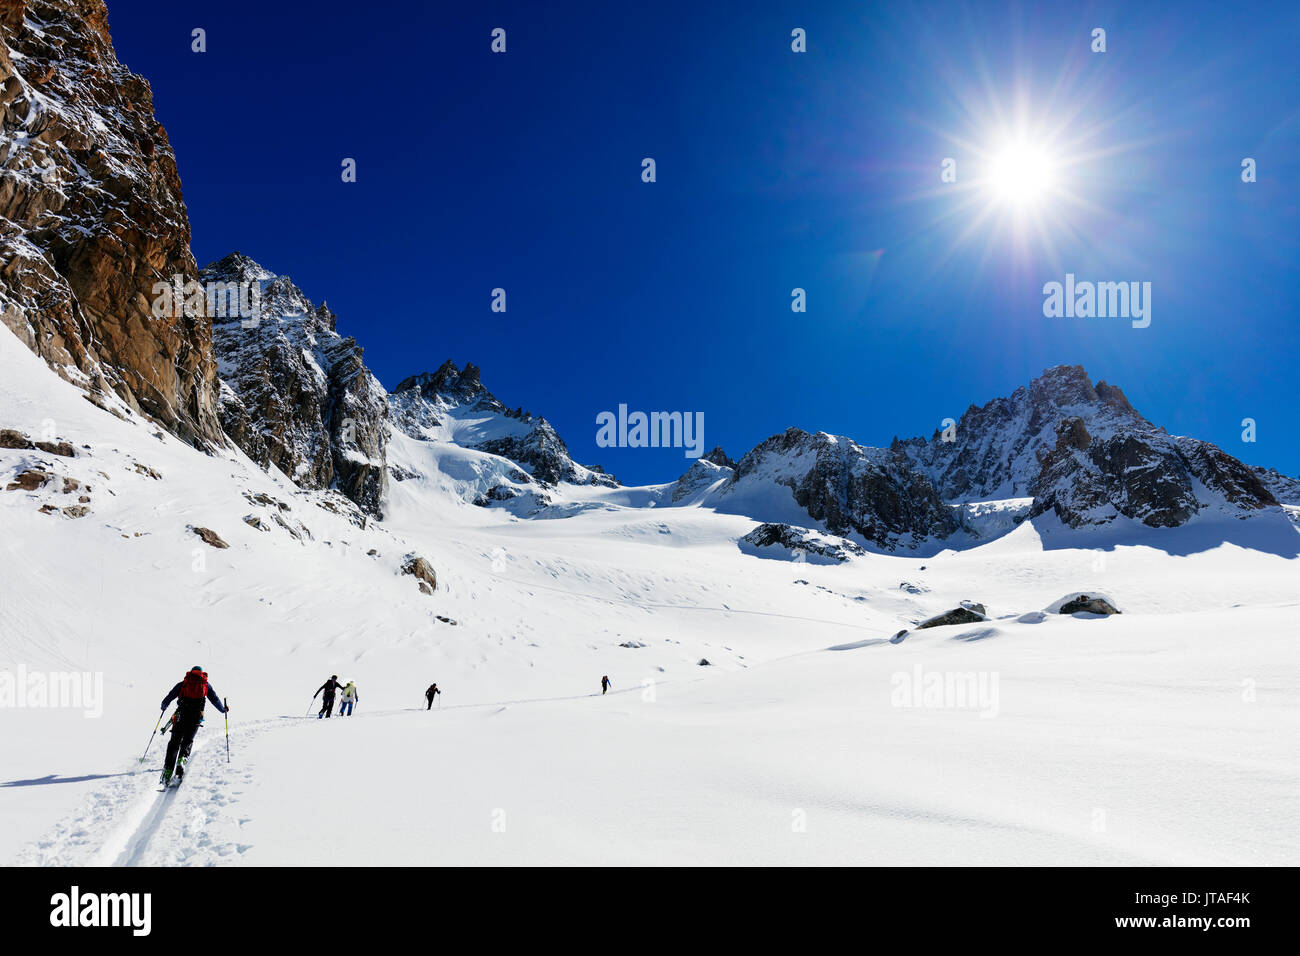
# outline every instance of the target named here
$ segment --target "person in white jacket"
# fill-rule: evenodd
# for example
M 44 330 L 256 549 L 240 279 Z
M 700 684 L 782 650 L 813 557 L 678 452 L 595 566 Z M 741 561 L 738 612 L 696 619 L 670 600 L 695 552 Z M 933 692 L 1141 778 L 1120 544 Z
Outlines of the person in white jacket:
M 355 683 L 350 680 L 343 688 L 341 699 L 340 716 L 348 716 L 352 714 L 355 703 L 359 702 L 359 695 Z

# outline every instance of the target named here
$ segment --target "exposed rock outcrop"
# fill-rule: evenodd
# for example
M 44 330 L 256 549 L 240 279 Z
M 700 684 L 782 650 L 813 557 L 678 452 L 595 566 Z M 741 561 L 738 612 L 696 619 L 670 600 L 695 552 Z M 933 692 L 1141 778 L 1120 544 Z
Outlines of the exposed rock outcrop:
M 1122 516 L 1155 527 L 1177 527 L 1208 507 L 1241 516 L 1278 503 L 1262 475 L 1214 446 L 1198 440 L 1171 436 L 1142 417 L 1119 389 L 1100 381 L 1094 386 L 1080 366 L 1056 366 L 1005 398 L 967 409 L 949 435 L 937 430 L 931 439 L 895 440 L 890 448 L 930 478 L 940 495 L 948 502 L 1032 497 L 1031 517 L 1051 512 L 1069 527 L 1103 524 Z
M 64 457 L 76 457 L 76 449 L 67 441 L 55 441 L 33 440 L 23 433 L 13 429 L 2 429 L 0 433 L 0 449 L 29 450 L 39 450 L 54 455 Z
M 1065 615 L 1078 613 L 1082 612 L 1101 615 L 1110 615 L 1122 613 L 1104 596 L 1081 593 L 1064 600 L 1060 605 L 1058 613 Z
M 766 487 L 774 483 L 789 488 L 795 503 L 834 535 L 860 534 L 864 539 L 886 550 L 913 545 L 931 537 L 947 537 L 959 527 L 952 510 L 942 501 L 929 480 L 902 457 L 885 450 L 864 447 L 846 438 L 792 428 L 758 445 L 737 464 L 733 481 L 722 491 L 738 509 L 747 497 L 750 501 L 763 498 Z
M 0 320 L 65 378 L 98 395 L 97 402 L 108 407 L 116 400 L 150 417 L 181 438 L 202 448 L 225 444 L 217 414 L 218 384 L 208 322 L 202 307 L 192 315 L 177 307 L 155 315 L 156 283 L 193 282 L 198 270 L 189 250 L 190 229 L 172 148 L 154 113 L 150 86 L 117 61 L 110 39 L 104 0 L 0 0 Z
M 1300 506 L 1300 478 L 1292 478 L 1282 474 L 1276 470 L 1256 467 L 1251 468 L 1255 475 L 1279 503 Z
M 845 538 L 837 538 L 809 529 L 778 523 L 764 523 L 741 539 L 741 550 L 759 556 L 770 556 L 774 554 L 786 559 L 810 563 L 842 563 L 866 553 L 863 548 Z
M 336 488 L 369 514 L 379 516 L 387 486 L 387 394 L 363 363 L 363 351 L 353 338 L 337 334 L 337 320 L 326 304 L 314 305 L 288 277 L 276 275 L 237 251 L 204 268 L 200 276 L 208 287 L 259 289 L 252 316 L 228 308 L 213 319 L 213 340 L 220 360 L 222 424 L 234 442 L 262 467 L 275 466 L 303 489 Z
M 213 530 L 203 527 L 194 526 L 189 529 L 207 544 L 216 549 L 228 549 L 229 545 Z
M 13 480 L 6 486 L 6 490 L 11 491 L 19 490 L 31 492 L 37 490 L 49 481 L 53 479 L 53 475 L 40 469 L 27 469 L 15 475 Z
M 416 578 L 420 585 L 421 591 L 430 595 L 437 587 L 437 579 L 436 572 L 426 559 L 415 554 L 409 554 L 405 556 L 401 571 L 402 575 L 410 575 Z
M 932 617 L 916 625 L 916 629 L 925 629 L 934 627 L 983 622 L 988 619 L 984 605 L 972 602 L 963 602 L 960 606 Z

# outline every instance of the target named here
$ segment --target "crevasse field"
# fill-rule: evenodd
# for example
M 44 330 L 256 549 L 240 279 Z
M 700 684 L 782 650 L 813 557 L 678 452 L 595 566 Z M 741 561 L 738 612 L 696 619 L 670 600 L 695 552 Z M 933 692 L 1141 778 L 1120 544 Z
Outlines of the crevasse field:
M 1169 532 L 1117 525 L 1100 538 L 1028 521 L 983 545 L 919 557 L 871 554 L 834 567 L 742 555 L 735 541 L 756 523 L 688 500 L 665 507 L 661 488 L 566 488 L 570 517 L 532 521 L 466 504 L 456 487 L 492 465 L 492 455 L 394 433 L 389 460 L 428 477 L 393 483 L 386 519 L 363 530 L 235 451 L 207 457 L 139 419 L 121 420 L 92 405 L 0 327 L 0 425 L 72 441 L 78 458 L 0 449 L 0 488 L 39 461 L 91 488 L 91 513 L 78 521 L 38 511 L 41 502 L 70 503 L 55 486 L 0 492 L 0 670 L 10 676 L 8 705 L 0 711 L 0 860 L 22 865 L 565 864 L 1300 864 L 1299 534 L 1283 513 L 1243 522 L 1206 519 Z M 223 719 L 210 708 L 184 785 L 165 795 L 155 790 L 165 739 L 139 761 L 163 695 L 196 663 L 231 704 L 228 763 Z M 101 714 L 46 705 L 13 683 L 18 672 L 102 674 Z M 356 681 L 361 698 L 355 717 L 316 721 L 310 695 L 332 673 Z M 991 621 L 891 635 L 963 600 L 983 602 Z M 1043 613 L 1067 593 L 1098 591 L 1124 611 L 1110 618 Z M 268 513 L 259 493 L 286 503 L 285 524 L 311 531 L 297 539 L 276 523 L 261 532 L 241 519 Z M 408 552 L 424 555 L 439 574 L 430 597 L 398 570 Z M 231 546 L 211 549 L 187 528 L 212 528 Z M 422 692 L 434 680 L 445 694 L 429 713 Z M 987 506 L 990 522 L 1017 506 L 1012 502 Z

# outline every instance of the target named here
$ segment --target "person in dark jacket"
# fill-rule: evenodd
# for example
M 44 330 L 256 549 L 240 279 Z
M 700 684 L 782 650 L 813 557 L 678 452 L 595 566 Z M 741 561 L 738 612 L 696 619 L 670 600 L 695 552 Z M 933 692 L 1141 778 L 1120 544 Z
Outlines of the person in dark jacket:
M 611 682 L 608 676 L 602 676 L 601 681 L 602 691 L 602 695 L 606 693 L 611 685 Z
M 163 700 L 160 709 L 164 711 L 173 700 L 177 700 L 177 713 L 164 761 L 162 780 L 164 784 L 169 783 L 174 773 L 178 779 L 184 776 L 184 761 L 188 756 L 193 743 L 194 736 L 203 718 L 205 704 L 208 700 L 222 713 L 228 712 L 201 667 L 196 665 L 177 683 Z M 178 755 L 182 762 L 177 764 Z
M 174 711 L 160 732 L 160 736 L 164 736 L 169 732 L 175 732 L 177 728 L 180 714 L 179 709 Z M 187 761 L 190 753 L 190 747 L 183 747 L 179 750 L 178 757 L 178 761 L 182 764 Z M 201 716 L 198 729 L 202 729 L 205 722 L 205 716 Z
M 337 675 L 333 675 L 313 694 L 313 699 L 324 692 L 322 708 L 318 714 L 318 719 L 331 717 L 335 698 L 335 691 L 344 689 L 338 682 Z
M 435 696 L 441 693 L 435 681 L 426 691 L 426 697 L 428 704 L 426 710 L 431 709 Z

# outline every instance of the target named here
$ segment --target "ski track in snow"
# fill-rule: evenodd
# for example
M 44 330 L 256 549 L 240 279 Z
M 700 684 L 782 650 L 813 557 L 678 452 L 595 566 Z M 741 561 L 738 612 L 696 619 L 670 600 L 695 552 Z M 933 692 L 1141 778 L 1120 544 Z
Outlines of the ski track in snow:
M 565 486 L 543 521 L 466 503 L 503 473 L 503 458 L 395 433 L 390 458 L 412 476 L 393 483 L 384 523 L 362 526 L 237 454 L 205 456 L 137 421 L 105 415 L 0 327 L 0 425 L 38 434 L 47 418 L 80 450 L 73 458 L 0 450 L 0 483 L 34 464 L 82 484 L 92 511 L 77 521 L 37 509 L 67 502 L 57 483 L 0 494 L 0 667 L 103 675 L 102 720 L 85 721 L 75 708 L 32 706 L 6 713 L 0 755 L 11 779 L 0 782 L 0 858 L 26 865 L 330 865 L 342 857 L 366 864 L 1016 863 L 1292 864 L 1300 859 L 1299 662 L 1294 637 L 1299 509 L 1159 531 L 1121 524 L 1104 534 L 1072 532 L 1043 519 L 1015 524 L 1016 503 L 987 503 L 996 524 L 988 541 L 934 554 L 860 555 L 840 567 L 753 558 L 736 547 L 757 518 L 665 503 L 671 486 L 629 489 Z M 236 698 L 229 765 L 218 720 L 201 730 L 187 782 L 158 794 L 159 739 L 143 767 L 135 760 L 161 693 L 196 659 Z M 292 687 L 307 692 L 332 671 L 356 679 L 366 698 L 354 721 L 282 714 Z M 929 707 L 921 678 L 968 675 L 999 679 L 996 721 L 957 704 Z M 1045 613 L 1053 601 L 1081 589 L 1113 595 L 1124 614 L 1097 621 Z M 890 636 L 967 598 L 987 605 L 988 622 Z M 422 595 L 400 567 L 416 551 L 438 570 L 437 594 Z M 443 686 L 442 719 L 422 720 L 429 676 Z M 213 551 L 193 537 L 194 526 L 216 530 L 231 547 Z M 509 808 L 509 836 L 487 827 L 494 808 Z M 791 813 L 808 811 L 808 832 L 792 842 Z M 915 687 L 911 704 L 893 703 L 893 690 Z M 616 686 L 600 700 L 599 674 Z
M 196 737 L 184 781 L 179 786 L 159 792 L 159 777 L 167 740 L 154 741 L 163 746 L 151 748 L 143 770 L 135 760 L 110 783 L 92 792 L 80 808 L 41 839 L 22 849 L 15 865 L 121 867 L 172 865 L 217 865 L 233 863 L 252 846 L 239 841 L 238 832 L 249 820 L 238 815 L 240 797 L 253 780 L 253 769 L 236 762 L 234 754 L 265 733 L 314 721 L 316 717 L 283 715 L 277 718 L 253 721 L 232 728 L 230 738 L 232 760 L 227 764 L 225 734 Z M 482 709 L 488 717 L 504 712 L 509 706 L 609 697 L 641 690 L 637 687 L 573 695 L 434 706 L 434 711 Z M 426 709 L 411 708 L 392 711 L 358 712 L 347 719 L 335 714 L 332 720 L 385 718 Z
M 197 737 L 192 749 L 188 775 L 178 787 L 158 792 L 159 779 L 166 740 L 156 741 L 145 760 L 145 770 L 136 759 L 110 783 L 92 792 L 81 807 L 44 837 L 22 850 L 15 861 L 17 865 L 60 866 L 124 866 L 201 865 L 228 862 L 248 848 L 236 839 L 225 839 L 220 831 L 237 832 L 240 821 L 230 812 L 252 779 L 251 770 L 234 762 L 235 748 L 288 721 L 305 718 L 278 718 L 241 724 L 231 730 L 232 762 L 226 763 L 224 727 L 221 733 Z

